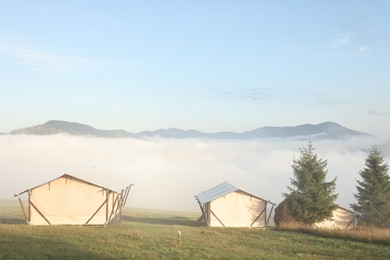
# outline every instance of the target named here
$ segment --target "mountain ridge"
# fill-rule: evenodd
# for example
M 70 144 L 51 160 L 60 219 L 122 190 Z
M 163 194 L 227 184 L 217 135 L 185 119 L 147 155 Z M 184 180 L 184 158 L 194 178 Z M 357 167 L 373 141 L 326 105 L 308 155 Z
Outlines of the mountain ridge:
M 177 139 L 190 138 L 228 139 L 245 139 L 283 138 L 308 139 L 306 138 L 318 139 L 343 139 L 355 136 L 372 136 L 372 135 L 347 128 L 335 122 L 325 122 L 318 124 L 305 124 L 294 126 L 286 126 L 282 127 L 270 126 L 265 126 L 249 131 L 239 133 L 226 131 L 226 132 L 205 133 L 194 129 L 186 130 L 176 128 L 160 129 L 152 131 L 144 131 L 136 133 L 128 132 L 124 130 L 101 130 L 88 125 L 72 122 L 56 120 L 51 120 L 43 124 L 35 126 L 23 128 L 13 131 L 9 134 L 18 135 L 16 134 L 39 135 L 50 135 L 63 133 L 71 135 L 82 136 L 89 136 L 115 138 L 125 138 L 129 137 L 136 138 L 147 138 L 156 137 Z

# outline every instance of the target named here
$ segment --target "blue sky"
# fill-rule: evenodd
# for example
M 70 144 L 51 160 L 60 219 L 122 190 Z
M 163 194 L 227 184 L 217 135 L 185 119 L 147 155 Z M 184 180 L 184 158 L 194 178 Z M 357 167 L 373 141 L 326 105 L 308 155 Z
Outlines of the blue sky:
M 173 127 L 206 131 L 245 131 L 268 125 L 280 126 L 334 121 L 353 129 L 378 134 L 387 134 L 390 130 L 390 1 L 353 0 L 337 1 L 95 1 L 0 1 L 0 133 L 23 127 L 40 124 L 52 119 L 66 120 L 88 124 L 101 129 L 124 129 L 133 132 Z

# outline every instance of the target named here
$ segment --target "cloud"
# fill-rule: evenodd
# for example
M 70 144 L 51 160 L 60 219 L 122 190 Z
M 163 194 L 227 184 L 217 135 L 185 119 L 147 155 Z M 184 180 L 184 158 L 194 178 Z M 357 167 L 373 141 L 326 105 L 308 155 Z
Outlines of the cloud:
M 101 101 L 106 99 L 105 97 L 99 96 L 76 96 L 69 98 L 74 101 Z
M 315 60 L 322 62 L 342 62 L 362 57 L 363 56 L 368 53 L 368 49 L 355 34 L 351 32 L 345 32 L 340 34 L 334 40 L 306 48 L 305 51 L 309 50 L 309 55 L 303 55 L 306 59 Z
M 357 54 L 362 54 L 367 52 L 367 50 L 366 46 L 362 45 L 363 46 L 360 46 L 357 52 L 359 53 Z
M 12 199 L 13 195 L 67 173 L 77 176 L 107 187 L 118 189 L 131 183 L 135 184 L 130 194 L 127 206 L 132 207 L 199 212 L 198 206 L 193 196 L 226 180 L 237 186 L 252 192 L 275 203 L 279 203 L 283 199 L 282 192 L 286 192 L 292 172 L 291 166 L 294 156 L 299 156 L 299 148 L 306 145 L 306 141 L 219 141 L 196 139 L 183 139 L 179 140 L 159 139 L 142 140 L 129 138 L 125 139 L 115 139 L 68 136 L 64 135 L 44 136 L 2 135 L 0 139 L 0 177 L 3 181 L 0 185 L 0 199 Z M 364 165 L 366 150 L 370 147 L 372 139 L 352 139 L 345 141 L 317 141 L 313 143 L 317 153 L 324 159 L 328 159 L 328 180 L 338 176 L 336 190 L 339 194 L 338 203 L 346 208 L 355 201 L 353 196 L 359 171 Z M 96 171 L 95 175 L 87 174 L 93 166 Z
M 323 105 L 341 105 L 350 104 L 350 101 L 340 99 L 339 97 L 331 96 L 327 94 L 323 93 L 313 93 L 313 97 L 317 98 L 316 99 L 316 104 Z
M 344 34 L 343 37 L 342 42 L 341 40 L 342 45 L 345 45 L 349 43 L 350 39 L 350 37 L 346 34 Z
M 99 61 L 76 56 L 66 55 L 61 55 L 48 53 L 35 50 L 27 48 L 6 46 L 2 45 L 4 46 L 0 46 L 0 51 L 13 58 L 13 63 L 17 64 L 26 65 L 30 67 L 36 71 L 73 71 L 91 69 L 99 67 L 113 66 L 113 62 Z
M 261 88 L 239 89 L 224 92 L 224 94 L 231 95 L 233 96 L 256 101 L 265 101 L 275 97 L 279 99 L 288 98 L 290 99 L 291 97 L 292 96 L 313 95 L 313 93 L 303 92 L 291 89 L 285 88 L 276 88 L 265 87 Z
M 254 88 L 250 89 L 240 89 L 224 92 L 226 94 L 240 97 L 241 98 L 253 100 L 265 100 L 269 99 L 272 94 L 273 90 L 270 88 Z
M 297 101 L 303 99 L 310 100 L 314 100 L 315 104 L 324 105 L 337 105 L 348 104 L 349 102 L 344 100 L 340 100 L 338 97 L 334 97 L 327 94 L 321 92 L 309 91 L 305 91 L 293 89 L 283 88 L 270 88 L 267 87 L 263 88 L 239 89 L 222 92 L 223 94 L 244 99 L 255 101 L 266 101 L 272 99 L 284 100 L 287 99 L 290 101 L 293 100 Z
M 348 33 L 343 33 L 342 36 L 341 40 L 339 41 L 341 45 L 348 45 L 350 43 L 351 37 Z
M 386 112 L 381 109 L 382 108 L 377 107 L 377 108 L 370 109 L 368 112 L 369 114 L 377 116 L 390 116 L 390 112 Z
M 337 39 L 336 39 L 331 43 L 331 47 L 334 48 L 342 48 L 347 46 L 350 45 L 353 39 L 354 38 L 350 32 L 345 32 L 341 34 L 340 34 Z

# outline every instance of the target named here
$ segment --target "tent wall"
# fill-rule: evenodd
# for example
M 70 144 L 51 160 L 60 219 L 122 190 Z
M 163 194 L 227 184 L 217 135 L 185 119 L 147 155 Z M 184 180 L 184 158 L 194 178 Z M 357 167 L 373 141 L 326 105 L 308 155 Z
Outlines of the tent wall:
M 342 208 L 341 207 L 337 207 L 333 212 L 332 218 L 330 219 L 325 220 L 321 222 L 313 224 L 318 228 L 333 229 L 350 229 L 356 227 L 354 214 L 350 211 Z
M 265 212 L 266 202 L 241 191 L 235 191 L 209 202 L 205 209 L 207 216 L 208 216 L 209 226 L 216 227 L 251 227 L 264 227 L 266 220 L 266 210 Z
M 64 177 L 62 177 L 35 188 L 29 191 L 29 224 L 34 225 L 87 225 L 105 225 L 108 221 L 112 211 L 115 211 L 118 203 L 114 203 L 119 194 L 109 190 L 80 180 L 76 178 Z

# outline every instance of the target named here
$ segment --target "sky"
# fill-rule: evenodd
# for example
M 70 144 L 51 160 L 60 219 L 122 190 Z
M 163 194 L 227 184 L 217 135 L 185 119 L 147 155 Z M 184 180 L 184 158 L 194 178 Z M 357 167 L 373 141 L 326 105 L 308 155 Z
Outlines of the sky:
M 227 131 L 243 132 L 264 126 L 282 126 L 333 121 L 352 129 L 378 135 L 387 135 L 390 130 L 390 2 L 382 0 L 276 1 L 245 0 L 239 1 L 214 0 L 210 1 L 40 1 L 0 1 L 0 133 L 6 133 L 19 128 L 41 124 L 53 119 L 83 123 L 102 129 L 124 129 L 131 132 L 174 127 L 185 129 L 197 129 L 204 132 Z

